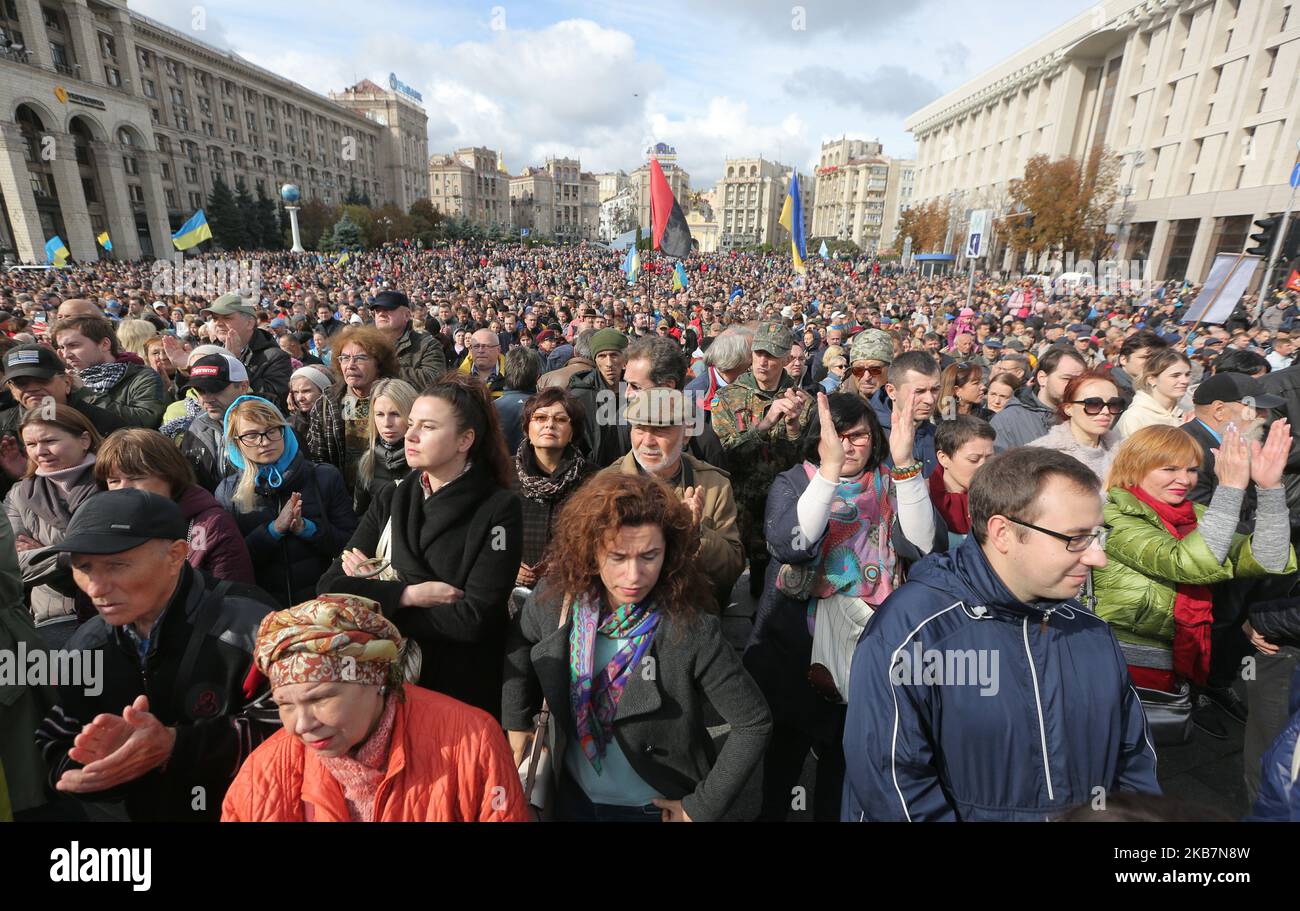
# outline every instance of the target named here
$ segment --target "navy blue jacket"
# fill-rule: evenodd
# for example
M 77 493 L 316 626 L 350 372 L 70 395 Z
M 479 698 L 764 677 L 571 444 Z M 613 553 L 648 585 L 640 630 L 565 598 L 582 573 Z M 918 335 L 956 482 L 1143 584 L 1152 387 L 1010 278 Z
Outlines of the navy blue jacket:
M 1264 756 L 1261 763 L 1262 771 L 1260 790 L 1252 814 L 1248 819 L 1252 821 L 1279 821 L 1300 822 L 1300 668 L 1292 677 L 1289 707 L 1292 713 L 1290 720 Z
M 954 550 L 925 558 L 913 568 L 909 581 L 886 600 L 861 637 L 852 664 L 844 742 L 846 769 L 843 815 L 844 820 L 933 820 L 1040 821 L 1105 794 L 1120 791 L 1159 794 L 1155 756 L 1141 705 L 1110 627 L 1076 601 L 1021 603 L 1010 593 L 990 565 L 972 535 Z M 946 681 L 929 675 L 935 664 L 926 649 L 954 668 Z
M 928 420 L 919 424 L 916 429 L 913 450 L 914 457 L 923 463 L 923 474 L 927 479 L 938 465 L 935 443 L 936 426 Z M 883 386 L 870 398 L 870 402 L 887 440 L 891 430 L 893 403 Z M 892 457 L 887 460 L 892 464 Z

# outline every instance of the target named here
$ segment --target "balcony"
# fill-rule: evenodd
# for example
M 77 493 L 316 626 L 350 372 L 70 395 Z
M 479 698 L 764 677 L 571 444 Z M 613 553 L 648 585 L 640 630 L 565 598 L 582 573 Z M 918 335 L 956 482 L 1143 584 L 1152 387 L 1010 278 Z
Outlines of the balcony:
M 28 65 L 38 66 L 31 58 L 31 54 L 27 49 L 20 45 L 13 45 L 6 47 L 0 47 L 0 60 L 5 60 Z
M 59 73 L 77 79 L 81 79 L 81 68 L 79 64 L 56 63 L 53 64 L 55 70 Z

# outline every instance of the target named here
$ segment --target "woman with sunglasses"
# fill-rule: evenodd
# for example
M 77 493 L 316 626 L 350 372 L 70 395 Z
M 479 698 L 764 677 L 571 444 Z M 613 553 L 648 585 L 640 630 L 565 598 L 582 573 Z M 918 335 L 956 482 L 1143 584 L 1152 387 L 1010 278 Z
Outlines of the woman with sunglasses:
M 1111 430 L 1125 406 L 1118 387 L 1106 369 L 1094 368 L 1079 374 L 1067 384 L 1057 411 L 1058 424 L 1041 437 L 1027 445 L 1054 449 L 1069 454 L 1085 464 L 1100 478 L 1105 478 L 1120 443 L 1118 434 Z
M 1211 655 L 1212 600 L 1209 585 L 1233 579 L 1296 573 L 1296 556 L 1289 542 L 1290 527 L 1282 475 L 1292 441 L 1287 420 L 1275 420 L 1264 443 L 1247 441 L 1233 424 L 1226 428 L 1213 465 L 1218 480 L 1209 508 L 1188 499 L 1203 459 L 1200 444 L 1186 431 L 1161 425 L 1142 428 L 1122 443 L 1106 482 L 1108 491 L 1104 515 L 1109 531 L 1105 546 L 1108 564 L 1092 571 L 1098 614 L 1110 624 L 1123 649 L 1133 681 L 1138 687 L 1175 692 L 1184 680 L 1201 687 L 1208 681 Z M 1253 533 L 1247 537 L 1236 532 L 1248 485 L 1256 487 L 1257 509 Z
M 1122 440 L 1144 427 L 1154 425 L 1177 427 L 1184 423 L 1184 410 L 1180 404 L 1191 382 L 1191 362 L 1185 355 L 1173 348 L 1167 348 L 1151 354 L 1144 363 L 1141 373 L 1136 379 L 1134 398 L 1118 422 L 1117 431 Z

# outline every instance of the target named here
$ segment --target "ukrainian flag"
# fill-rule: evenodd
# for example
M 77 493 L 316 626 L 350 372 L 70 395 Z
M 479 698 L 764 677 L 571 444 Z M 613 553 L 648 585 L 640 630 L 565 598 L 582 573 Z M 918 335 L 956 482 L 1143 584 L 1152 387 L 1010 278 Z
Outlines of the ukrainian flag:
M 793 265 L 797 272 L 806 273 L 804 261 L 806 257 L 802 204 L 799 190 L 797 172 L 792 175 L 790 187 L 778 222 L 789 231 L 791 235 Z
M 60 236 L 56 235 L 45 243 L 45 252 L 47 257 L 47 261 L 56 267 L 63 267 L 67 262 L 70 256 L 70 252 L 66 245 Z
M 673 282 L 673 291 L 684 291 L 688 289 L 688 279 L 686 271 L 682 263 L 678 261 L 675 266 Z
M 185 250 L 213 237 L 203 209 L 199 209 L 172 237 L 176 249 Z
M 109 234 L 106 230 L 97 236 L 98 243 L 107 251 L 112 251 L 112 245 Z
M 636 281 L 641 267 L 639 257 L 639 252 L 634 244 L 628 250 L 627 255 L 621 268 L 626 273 L 629 285 L 634 284 Z
M 350 251 L 345 251 L 335 262 L 335 268 L 341 268 L 347 263 L 350 258 Z

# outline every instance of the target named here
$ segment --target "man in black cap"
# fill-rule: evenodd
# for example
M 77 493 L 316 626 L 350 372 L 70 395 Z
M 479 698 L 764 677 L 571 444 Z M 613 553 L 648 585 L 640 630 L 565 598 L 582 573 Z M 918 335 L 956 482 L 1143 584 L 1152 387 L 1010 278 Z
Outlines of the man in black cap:
M 276 607 L 261 590 L 214 579 L 187 564 L 188 548 L 203 546 L 203 541 L 187 541 L 188 525 L 177 503 L 137 488 L 100 492 L 83 503 L 70 521 L 65 539 L 53 550 L 68 554 L 74 579 L 99 612 L 76 631 L 66 648 L 84 653 L 85 666 L 100 669 L 93 686 L 59 686 L 60 704 L 51 710 L 35 735 L 49 770 L 51 787 L 99 805 L 108 814 L 134 821 L 217 820 L 226 788 L 246 756 L 278 727 L 278 714 L 265 683 L 252 674 L 255 636 L 262 617 Z
M 179 440 L 180 452 L 193 467 L 198 484 L 214 494 L 223 479 L 238 470 L 229 460 L 224 430 L 224 418 L 227 410 L 239 396 L 250 394 L 249 375 L 243 363 L 232 355 L 223 352 L 198 357 L 190 363 L 190 385 L 196 392 L 204 410 L 192 420 Z
M 398 291 L 386 290 L 376 295 L 370 304 L 374 314 L 374 324 L 389 340 L 396 350 L 402 378 L 420 392 L 431 385 L 447 370 L 446 357 L 441 345 L 429 334 L 416 331 L 411 320 L 410 302 L 406 295 Z

